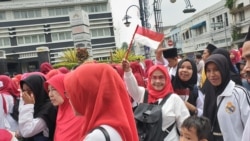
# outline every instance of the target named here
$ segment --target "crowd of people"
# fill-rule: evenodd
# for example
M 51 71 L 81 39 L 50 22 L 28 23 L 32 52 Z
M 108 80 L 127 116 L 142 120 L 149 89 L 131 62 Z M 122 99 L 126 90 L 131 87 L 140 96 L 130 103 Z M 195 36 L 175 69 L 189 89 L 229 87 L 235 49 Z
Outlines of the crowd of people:
M 161 113 L 162 119 L 161 130 L 168 132 L 163 141 L 246 141 L 250 140 L 250 92 L 250 41 L 246 40 L 243 46 L 242 50 L 233 49 L 229 51 L 218 47 L 209 43 L 202 53 L 196 53 L 194 58 L 187 57 L 179 59 L 176 48 L 164 48 L 161 43 L 155 52 L 156 56 L 155 62 L 149 59 L 130 62 L 125 59 L 119 64 L 91 63 L 79 65 L 71 71 L 64 67 L 56 69 L 51 66 L 48 62 L 41 64 L 39 72 L 33 72 L 20 74 L 10 77 L 4 74 L 0 75 L 0 141 L 14 141 L 16 140 L 27 141 L 139 141 L 137 125 L 134 116 L 134 111 L 140 103 L 154 104 L 159 105 L 164 98 L 169 97 L 161 106 Z

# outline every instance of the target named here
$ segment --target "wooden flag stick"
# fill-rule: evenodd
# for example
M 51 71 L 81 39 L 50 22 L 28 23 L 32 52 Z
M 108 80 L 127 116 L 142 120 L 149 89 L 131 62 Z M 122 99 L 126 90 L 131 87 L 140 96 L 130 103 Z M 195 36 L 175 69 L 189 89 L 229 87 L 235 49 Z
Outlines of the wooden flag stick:
M 127 61 L 128 57 L 128 56 L 132 47 L 132 45 L 136 31 L 138 30 L 136 29 L 140 26 L 137 25 L 135 32 L 133 33 L 132 40 L 131 40 L 128 48 L 125 54 L 125 58 Z

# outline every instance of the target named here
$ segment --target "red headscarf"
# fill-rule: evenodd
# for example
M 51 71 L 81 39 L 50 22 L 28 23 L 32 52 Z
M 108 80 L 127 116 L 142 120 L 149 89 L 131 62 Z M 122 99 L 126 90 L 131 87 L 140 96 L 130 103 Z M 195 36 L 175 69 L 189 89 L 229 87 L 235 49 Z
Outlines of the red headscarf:
M 20 84 L 19 86 L 21 79 L 22 75 L 20 74 L 15 75 L 12 79 L 12 80 L 18 89 L 20 89 Z
M 237 50 L 235 49 L 233 49 L 229 52 L 234 55 L 234 58 L 231 58 L 231 62 L 235 65 L 237 63 L 241 60 L 240 52 Z
M 44 73 L 42 74 L 47 74 L 49 71 L 53 69 L 52 65 L 49 63 L 47 62 L 45 62 L 41 64 L 40 67 L 40 72 Z
M 120 65 L 118 64 L 111 64 L 111 65 L 118 73 L 121 77 L 123 80 L 124 72 Z
M 141 66 L 138 62 L 132 62 L 131 61 L 130 66 L 132 70 L 132 74 L 133 73 L 136 79 L 139 86 L 146 87 L 144 80 L 144 71 Z
M 20 91 L 19 93 L 17 85 L 13 82 L 11 78 L 5 75 L 0 75 L 0 94 L 15 95 L 13 96 L 19 97 L 20 95 Z M 2 95 L 3 100 L 3 104 L 4 112 L 7 113 L 8 111 L 7 107 L 7 103 Z
M 145 62 L 145 77 L 148 77 L 148 72 L 151 67 L 155 65 L 154 64 L 152 60 L 150 59 L 146 59 Z
M 44 74 L 40 72 L 28 72 L 30 73 L 25 73 L 21 76 L 21 80 L 23 80 L 30 76 L 31 75 L 36 74 L 42 76 L 47 79 L 45 75 L 46 74 Z
M 53 69 L 51 70 L 46 74 L 46 78 L 47 80 L 54 76 L 55 75 L 60 74 L 58 73 L 62 73 L 57 69 Z
M 64 94 L 65 90 L 64 84 L 63 82 L 65 75 L 66 74 L 58 74 L 46 81 L 45 85 L 45 89 L 48 90 L 48 85 L 50 85 L 55 88 L 64 100 L 63 104 L 62 104 L 58 106 L 58 110 L 56 122 L 56 127 L 54 136 L 54 140 L 57 141 L 67 140 L 70 141 L 75 141 L 80 140 L 80 132 L 78 131 L 81 131 L 82 127 L 85 123 L 85 122 L 84 118 L 79 116 L 75 116 L 74 111 L 73 111 L 68 98 L 66 98 Z
M 85 117 L 87 122 L 82 126 L 84 126 L 82 136 L 84 137 L 92 130 L 97 127 L 101 125 L 108 125 L 114 128 L 121 136 L 123 141 L 138 141 L 138 137 L 133 114 L 131 105 L 129 97 L 126 88 L 122 79 L 118 74 L 110 65 L 106 64 L 85 64 L 80 66 L 75 70 L 67 74 L 64 82 L 66 89 L 66 91 L 69 95 L 70 100 L 74 108 L 77 112 Z
M 13 137 L 13 136 L 8 130 L 4 129 L 0 129 L 0 134 L 1 138 L 0 136 L 0 141 L 11 141 Z
M 20 97 L 20 92 L 18 91 L 18 87 L 16 85 L 12 80 L 11 78 L 5 75 L 0 75 L 0 93 L 6 94 L 10 94 L 18 97 L 19 95 Z
M 69 69 L 68 69 L 65 67 L 61 67 L 57 69 L 62 73 L 66 74 L 66 73 L 70 72 Z
M 149 96 L 148 101 L 149 103 L 153 103 L 157 101 L 158 99 L 163 98 L 168 94 L 172 93 L 174 92 L 172 86 L 170 77 L 168 73 L 168 71 L 164 66 L 160 65 L 154 65 L 156 66 L 152 66 L 149 70 L 149 72 L 148 83 L 147 88 L 149 92 Z M 157 71 L 155 70 L 159 70 L 164 74 L 166 82 L 165 83 L 165 87 L 160 91 L 155 90 L 151 84 L 150 81 L 151 83 L 151 76 L 154 71 Z

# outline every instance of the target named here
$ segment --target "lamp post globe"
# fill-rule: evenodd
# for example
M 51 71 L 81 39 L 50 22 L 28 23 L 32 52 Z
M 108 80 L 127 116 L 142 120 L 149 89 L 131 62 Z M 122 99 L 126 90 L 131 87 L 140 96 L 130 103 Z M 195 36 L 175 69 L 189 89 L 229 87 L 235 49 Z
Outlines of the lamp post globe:
M 175 3 L 177 1 L 175 0 L 170 0 L 171 3 Z
M 126 20 L 126 22 L 124 22 L 125 26 L 128 27 L 130 26 L 131 22 L 130 22 Z

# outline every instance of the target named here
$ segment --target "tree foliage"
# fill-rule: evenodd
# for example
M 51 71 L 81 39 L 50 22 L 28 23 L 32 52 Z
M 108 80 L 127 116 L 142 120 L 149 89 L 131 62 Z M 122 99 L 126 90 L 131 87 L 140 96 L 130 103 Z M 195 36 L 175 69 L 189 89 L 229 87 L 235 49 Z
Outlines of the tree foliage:
M 112 54 L 112 62 L 117 63 L 121 63 L 126 54 L 127 50 L 122 49 L 119 49 L 115 50 Z M 136 55 L 132 52 L 131 51 L 128 55 L 128 58 L 126 58 L 130 61 L 134 61 L 138 59 L 144 59 L 144 56 L 138 55 Z
M 236 0 L 226 0 L 225 7 L 229 8 L 231 11 L 234 5 L 235 1 Z

